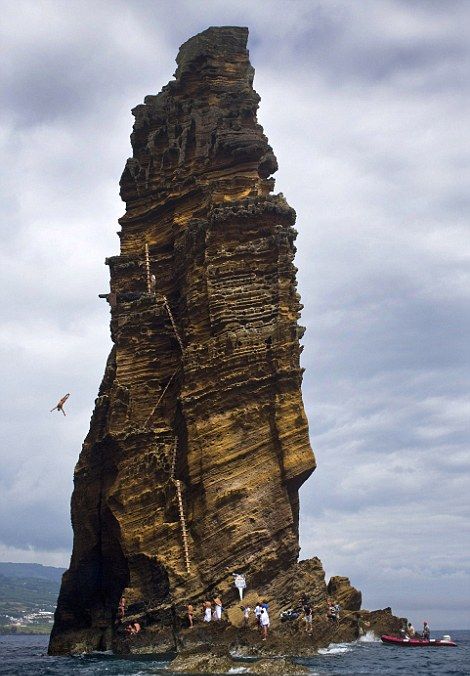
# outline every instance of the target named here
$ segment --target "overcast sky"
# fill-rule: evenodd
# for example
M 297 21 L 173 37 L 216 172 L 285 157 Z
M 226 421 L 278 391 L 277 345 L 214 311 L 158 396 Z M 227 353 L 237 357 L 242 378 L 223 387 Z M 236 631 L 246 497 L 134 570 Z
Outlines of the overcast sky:
M 443 628 L 470 627 L 469 448 L 469 184 L 470 2 L 421 0 L 299 1 L 1 0 L 2 50 L 0 128 L 3 164 L 1 191 L 2 216 L 0 349 L 1 369 L 0 559 L 67 565 L 71 546 L 69 507 L 73 473 L 110 348 L 108 305 L 96 295 L 109 289 L 104 257 L 118 253 L 117 219 L 124 211 L 117 182 L 130 152 L 131 108 L 171 80 L 180 43 L 211 25 L 242 25 L 250 28 L 249 48 L 261 101 L 259 117 L 280 164 L 276 187 L 297 211 L 299 284 L 304 310 L 304 398 L 319 468 L 301 491 L 302 557 L 319 555 L 328 575 L 344 574 L 363 592 L 365 608 L 392 606 L 396 613 Z M 71 391 L 67 418 L 48 412 L 62 394 Z

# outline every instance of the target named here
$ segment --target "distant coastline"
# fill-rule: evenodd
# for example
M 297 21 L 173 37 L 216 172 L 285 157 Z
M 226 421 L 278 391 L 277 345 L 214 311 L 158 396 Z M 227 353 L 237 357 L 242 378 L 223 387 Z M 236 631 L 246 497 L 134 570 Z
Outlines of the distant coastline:
M 52 624 L 48 625 L 38 626 L 33 627 L 25 625 L 8 625 L 0 626 L 0 636 L 9 635 L 49 635 L 52 629 Z
M 49 635 L 51 631 L 62 575 L 66 569 L 32 563 L 22 563 L 0 562 L 0 635 Z

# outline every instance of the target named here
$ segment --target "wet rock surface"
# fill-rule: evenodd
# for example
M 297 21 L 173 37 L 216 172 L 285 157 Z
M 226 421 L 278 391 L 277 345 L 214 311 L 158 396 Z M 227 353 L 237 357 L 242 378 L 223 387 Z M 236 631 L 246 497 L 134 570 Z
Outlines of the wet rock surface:
M 109 294 L 100 294 L 110 302 L 112 346 L 86 439 L 75 470 L 72 502 L 73 552 L 69 569 L 64 575 L 49 648 L 52 655 L 110 649 L 122 654 L 210 651 L 220 644 L 223 660 L 236 645 L 260 656 L 271 650 L 280 655 L 297 634 L 313 649 L 338 633 L 354 638 L 359 630 L 358 619 L 335 628 L 326 618 L 327 596 L 334 593 L 352 613 L 360 608 L 360 593 L 339 577 L 329 593 L 320 560 L 298 562 L 299 488 L 315 468 L 301 395 L 300 340 L 304 330 L 297 323 L 302 308 L 296 287 L 294 211 L 281 194 L 273 194 L 276 159 L 256 116 L 259 98 L 252 86 L 254 72 L 246 48 L 248 32 L 244 27 L 211 28 L 185 42 L 177 58 L 176 78 L 133 110 L 132 155 L 121 177 L 121 195 L 127 211 L 120 221 L 120 254 L 107 259 L 111 277 Z M 246 600 L 253 608 L 258 597 L 269 599 L 273 633 L 268 649 L 256 631 L 242 629 L 242 613 L 231 573 L 245 573 L 248 584 Z M 280 623 L 279 613 L 297 602 L 302 592 L 308 593 L 314 610 L 318 638 L 304 637 L 299 621 L 287 627 Z M 187 630 L 185 604 L 192 603 L 199 619 L 202 600 L 222 596 L 227 622 L 215 627 L 199 624 Z M 124 630 L 130 622 L 138 622 L 142 631 L 130 637 Z M 120 596 L 125 596 L 125 615 L 117 617 Z

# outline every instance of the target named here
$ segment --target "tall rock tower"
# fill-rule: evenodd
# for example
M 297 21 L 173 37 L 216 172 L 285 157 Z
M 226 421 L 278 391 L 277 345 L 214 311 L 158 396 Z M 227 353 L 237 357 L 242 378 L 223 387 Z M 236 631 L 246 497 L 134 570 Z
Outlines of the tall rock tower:
M 75 487 L 72 500 L 73 552 L 69 570 L 64 575 L 50 646 L 52 654 L 112 647 L 120 596 L 126 597 L 126 615 L 138 619 L 144 631 L 155 634 L 175 624 L 179 604 L 199 601 L 219 591 L 230 605 L 234 572 L 246 574 L 248 585 L 261 589 L 294 567 L 298 556 L 298 489 L 315 467 L 301 395 L 299 304 L 294 265 L 295 213 L 282 196 L 272 194 L 277 161 L 256 117 L 259 99 L 252 86 L 254 72 L 247 55 L 247 28 L 212 27 L 187 41 L 179 50 L 175 80 L 133 110 L 132 158 L 128 160 L 121 179 L 121 195 L 127 206 L 120 233 L 121 253 L 107 260 L 110 270 L 111 337 L 114 342 L 87 435 L 75 472 Z

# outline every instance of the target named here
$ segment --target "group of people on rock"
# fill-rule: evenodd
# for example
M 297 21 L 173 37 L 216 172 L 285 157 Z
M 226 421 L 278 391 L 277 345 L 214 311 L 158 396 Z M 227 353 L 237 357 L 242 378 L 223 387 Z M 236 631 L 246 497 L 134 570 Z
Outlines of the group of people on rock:
M 269 606 L 267 600 L 259 600 L 253 609 L 247 605 L 239 606 L 243 614 L 243 625 L 248 629 L 252 613 L 254 617 L 253 626 L 259 630 L 263 640 L 267 640 L 270 625 Z M 303 618 L 307 634 L 312 634 L 314 608 L 308 595 L 303 592 L 294 609 L 281 613 L 281 620 Z M 201 614 L 201 620 L 205 623 L 222 621 L 223 606 L 221 596 L 217 595 L 211 600 L 207 599 L 202 603 Z M 327 603 L 327 618 L 334 622 L 339 623 L 340 607 L 338 603 L 329 597 Z M 116 624 L 123 623 L 126 610 L 126 600 L 123 595 L 119 601 Z M 125 633 L 130 636 L 138 633 L 142 630 L 140 623 L 135 621 L 125 624 Z M 186 607 L 187 620 L 190 628 L 194 627 L 195 617 L 195 608 L 190 602 Z M 235 583 L 242 597 L 246 583 L 243 577 L 243 586 L 240 580 L 236 580 Z M 410 638 L 417 635 L 410 622 L 407 628 L 407 634 Z M 422 637 L 429 636 L 429 628 L 425 621 Z
M 403 638 L 429 640 L 430 638 L 430 629 L 427 621 L 423 621 L 423 628 L 421 633 L 417 633 L 411 622 L 408 622 L 407 627 L 399 631 Z
M 267 639 L 270 624 L 269 613 L 268 614 L 269 605 L 267 601 L 263 600 L 258 602 L 253 611 L 250 606 L 240 606 L 243 613 L 243 622 L 245 627 L 249 627 L 252 612 L 254 616 L 254 626 L 258 628 L 262 634 L 263 640 Z M 204 601 L 202 605 L 202 621 L 207 623 L 215 621 L 221 621 L 223 609 L 221 597 L 217 595 L 212 601 L 208 600 Z M 194 627 L 194 622 L 195 610 L 192 604 L 186 605 L 186 611 L 189 627 Z
M 124 618 L 126 609 L 126 600 L 124 596 L 121 596 L 119 603 L 118 608 L 116 623 L 117 624 L 123 623 Z M 141 631 L 141 627 L 140 623 L 136 621 L 133 621 L 126 624 L 124 629 L 126 634 L 129 636 L 137 634 Z
M 269 605 L 267 601 L 263 600 L 258 602 L 253 611 L 255 622 L 254 626 L 258 628 L 262 634 L 263 640 L 267 639 L 270 624 L 269 611 Z M 243 613 L 244 626 L 248 627 L 250 623 L 251 608 L 248 606 L 240 606 Z
M 298 607 L 300 611 L 298 615 L 302 615 L 305 622 L 306 630 L 308 634 L 312 634 L 313 614 L 313 606 L 309 597 L 305 593 L 301 595 Z M 327 619 L 339 624 L 341 607 L 336 601 L 331 598 L 327 598 Z
M 327 599 L 328 606 L 327 617 L 331 620 L 335 622 L 339 622 L 340 618 L 340 612 L 341 608 L 339 604 L 330 598 Z
M 223 607 L 221 598 L 217 595 L 212 601 L 208 600 L 205 600 L 202 605 L 202 618 L 203 622 L 220 621 L 222 618 Z M 191 603 L 186 606 L 186 611 L 189 627 L 194 627 L 194 618 L 195 612 L 194 607 Z

